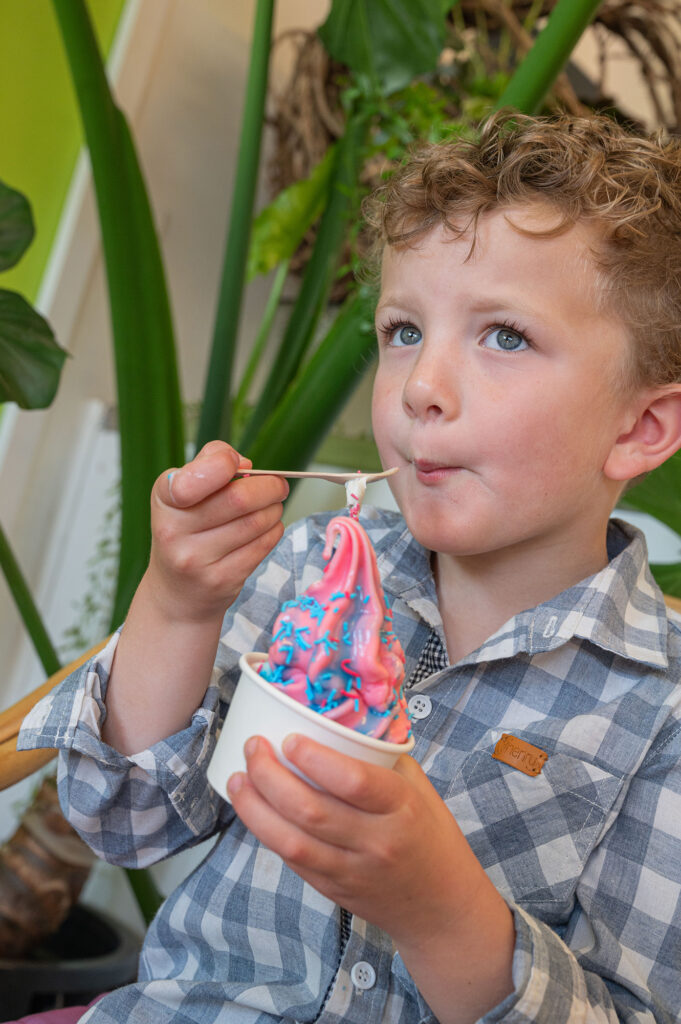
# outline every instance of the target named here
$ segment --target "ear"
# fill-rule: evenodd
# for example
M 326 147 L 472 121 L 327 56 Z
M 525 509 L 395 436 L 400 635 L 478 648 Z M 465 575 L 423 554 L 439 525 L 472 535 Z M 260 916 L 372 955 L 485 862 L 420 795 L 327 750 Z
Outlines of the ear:
M 614 481 L 628 481 L 653 470 L 681 448 L 681 385 L 675 384 L 640 395 L 636 406 L 630 409 L 633 422 L 617 439 L 606 460 L 604 470 L 605 476 Z

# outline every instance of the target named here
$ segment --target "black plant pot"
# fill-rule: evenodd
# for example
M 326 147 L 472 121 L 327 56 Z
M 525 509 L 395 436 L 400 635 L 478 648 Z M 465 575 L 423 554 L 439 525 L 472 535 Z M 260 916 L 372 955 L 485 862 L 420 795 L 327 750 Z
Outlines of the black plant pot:
M 134 981 L 137 975 L 140 940 L 131 930 L 101 912 L 76 904 L 57 932 L 34 949 L 29 957 L 21 959 L 0 959 L 0 1022 L 6 1022 L 31 1013 L 67 1006 L 85 1004 L 101 993 Z

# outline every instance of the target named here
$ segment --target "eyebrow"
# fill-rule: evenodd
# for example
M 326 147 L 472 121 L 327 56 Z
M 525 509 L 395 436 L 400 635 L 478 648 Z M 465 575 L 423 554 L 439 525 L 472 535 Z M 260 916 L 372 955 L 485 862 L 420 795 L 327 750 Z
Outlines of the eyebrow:
M 402 307 L 406 306 L 406 303 L 396 296 L 387 295 L 385 296 L 380 295 L 378 300 L 376 308 L 379 308 L 383 306 L 395 306 Z
M 530 318 L 542 324 L 546 323 L 546 317 L 529 305 L 514 299 L 510 300 L 504 296 L 481 300 L 474 303 L 470 306 L 470 311 L 474 313 L 497 313 L 503 311 Z M 392 306 L 406 310 L 411 309 L 414 304 L 398 296 L 389 294 L 380 298 L 376 307 L 377 311 L 383 308 Z
M 492 313 L 500 310 L 504 310 L 533 319 L 541 323 L 546 323 L 546 316 L 541 313 L 526 303 L 514 299 L 510 301 L 501 295 L 498 299 L 493 299 L 481 301 L 474 303 L 469 307 L 471 311 L 477 313 Z

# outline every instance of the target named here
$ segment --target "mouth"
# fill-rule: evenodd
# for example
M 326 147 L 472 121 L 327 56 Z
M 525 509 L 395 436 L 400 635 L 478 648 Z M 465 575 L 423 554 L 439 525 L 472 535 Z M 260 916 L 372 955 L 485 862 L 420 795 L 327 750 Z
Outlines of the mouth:
M 459 472 L 461 467 L 444 464 L 428 460 L 414 459 L 413 464 L 417 478 L 421 483 L 430 484 L 434 484 L 446 479 Z

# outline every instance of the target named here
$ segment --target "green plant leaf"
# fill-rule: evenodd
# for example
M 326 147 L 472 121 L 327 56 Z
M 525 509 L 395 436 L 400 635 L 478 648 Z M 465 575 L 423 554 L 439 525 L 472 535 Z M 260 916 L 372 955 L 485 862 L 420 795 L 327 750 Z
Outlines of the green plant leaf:
M 56 393 L 63 364 L 68 354 L 56 341 L 50 325 L 20 294 L 0 288 L 0 402 L 14 401 L 23 409 L 42 409 L 50 405 Z
M 229 439 L 232 435 L 232 377 L 242 305 L 244 297 L 249 243 L 255 199 L 267 90 L 269 59 L 274 8 L 274 0 L 257 0 L 235 176 L 233 186 L 229 225 L 222 266 L 209 363 L 206 377 L 197 438 L 197 449 L 213 438 Z
M 651 515 L 663 522 L 681 536 L 681 491 L 679 485 L 681 478 L 681 450 L 643 479 L 643 481 L 625 495 L 621 502 L 621 506 L 638 509 Z
M 579 39 L 592 20 L 601 0 L 558 0 L 545 26 L 516 70 L 497 104 L 499 108 L 512 107 L 526 114 L 533 114 L 538 111 L 546 95 L 558 76 Z
M 291 312 L 269 374 L 243 433 L 239 439 L 239 447 L 247 451 L 254 442 L 261 427 L 283 395 L 296 374 L 314 338 L 316 329 L 325 306 L 337 268 L 349 218 L 355 207 L 356 193 L 353 189 L 359 176 L 367 131 L 366 116 L 349 117 L 345 133 L 338 144 L 334 156 L 327 203 L 320 222 L 312 254 L 307 263 L 297 298 Z
M 324 207 L 334 162 L 335 148 L 332 144 L 307 178 L 294 183 L 280 192 L 273 201 L 258 214 L 252 226 L 246 277 L 250 280 L 259 274 L 267 274 L 280 263 L 291 258 L 298 247 L 308 229 L 320 216 Z
M 102 239 L 113 330 L 121 451 L 121 481 L 122 503 L 119 575 L 111 627 L 123 621 L 134 592 L 147 565 L 150 545 L 149 496 L 154 480 L 166 468 L 182 464 L 185 457 L 182 414 L 172 322 L 160 249 L 144 180 L 125 116 L 114 102 L 88 11 L 83 0 L 52 0 L 76 91 L 91 161 Z
M 405 86 L 418 75 L 434 69 L 445 43 L 445 12 L 455 5 L 451 2 L 446 4 L 441 0 L 334 0 L 328 18 L 318 30 L 320 37 L 331 57 L 347 65 L 356 75 L 366 77 L 383 92 L 388 94 Z
M 651 570 L 658 585 L 664 594 L 681 598 L 681 563 L 651 563 Z
M 34 225 L 30 205 L 25 196 L 0 181 L 0 272 L 15 265 L 29 246 L 34 236 Z
M 0 566 L 19 613 L 47 675 L 55 673 L 60 667 L 60 662 L 18 562 L 11 548 L 7 537 L 0 525 Z
M 312 457 L 369 365 L 375 352 L 375 332 L 373 318 L 376 296 L 368 288 L 362 287 L 347 299 L 317 350 L 301 370 L 258 434 L 247 453 L 257 465 L 267 465 L 273 468 L 303 469 Z

